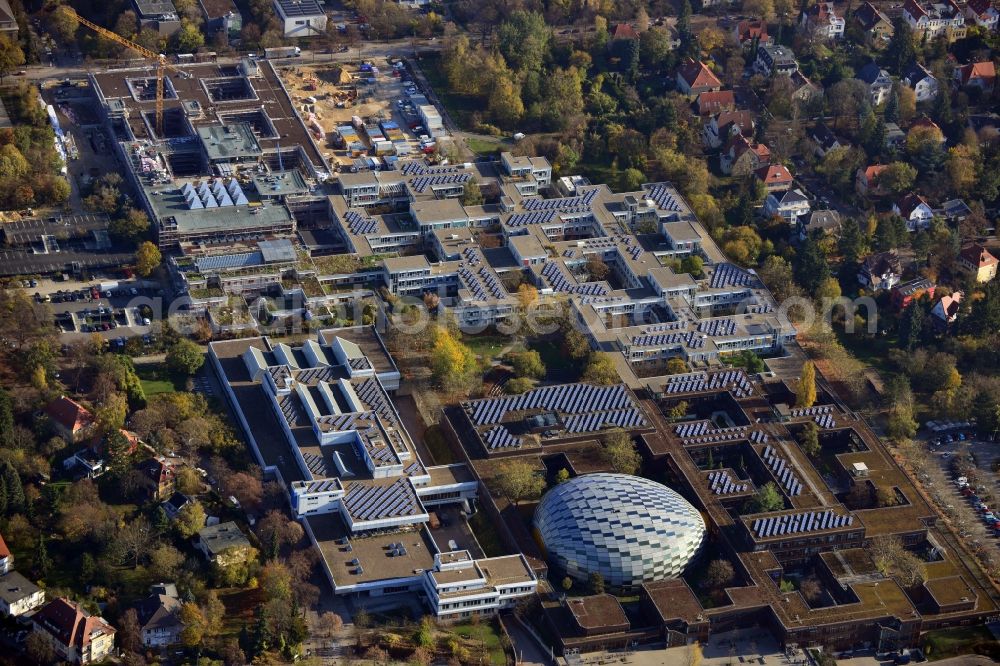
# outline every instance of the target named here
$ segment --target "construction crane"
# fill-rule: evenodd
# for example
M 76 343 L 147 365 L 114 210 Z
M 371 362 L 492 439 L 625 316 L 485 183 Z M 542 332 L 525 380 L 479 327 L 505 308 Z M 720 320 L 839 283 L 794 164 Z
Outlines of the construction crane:
M 155 52 L 125 38 L 76 14 L 77 20 L 83 25 L 94 31 L 99 35 L 109 40 L 136 52 L 145 58 L 156 62 L 156 99 L 155 122 L 157 136 L 162 138 L 164 134 L 164 115 L 163 111 L 164 93 L 164 77 L 167 70 L 180 73 L 180 71 L 168 64 L 166 56 Z

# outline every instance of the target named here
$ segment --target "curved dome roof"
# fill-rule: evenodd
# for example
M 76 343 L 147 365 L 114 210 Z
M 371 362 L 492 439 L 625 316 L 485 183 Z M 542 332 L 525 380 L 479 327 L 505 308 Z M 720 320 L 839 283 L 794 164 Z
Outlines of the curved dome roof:
M 645 582 L 677 577 L 698 551 L 704 538 L 705 524 L 699 512 L 673 489 L 651 480 L 623 474 L 597 473 L 577 477 L 555 487 L 544 496 L 535 512 L 534 525 L 552 563 L 572 578 L 585 582 L 593 572 L 600 573 L 607 585 L 617 588 L 629 588 Z

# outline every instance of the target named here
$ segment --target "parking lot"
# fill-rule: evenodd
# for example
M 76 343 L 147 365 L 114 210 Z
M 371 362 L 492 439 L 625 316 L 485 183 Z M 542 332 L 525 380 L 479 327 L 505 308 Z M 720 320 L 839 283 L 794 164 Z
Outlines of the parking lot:
M 991 512 L 1000 495 L 1000 484 L 992 466 L 1000 457 L 995 443 L 976 438 L 971 430 L 964 430 L 944 433 L 925 439 L 931 458 L 938 464 L 928 466 L 922 474 L 928 476 L 924 481 L 931 495 L 958 530 L 960 535 L 974 545 L 979 544 L 988 548 L 1000 548 L 995 525 L 1000 525 L 1000 516 Z
M 68 344 L 96 333 L 109 340 L 112 346 L 123 346 L 123 339 L 135 336 L 150 336 L 155 327 L 158 312 L 161 308 L 160 289 L 135 281 L 122 281 L 111 289 L 100 291 L 100 282 L 57 282 L 49 280 L 32 281 L 23 287 L 36 301 L 49 303 L 56 323 L 60 329 L 62 342 Z

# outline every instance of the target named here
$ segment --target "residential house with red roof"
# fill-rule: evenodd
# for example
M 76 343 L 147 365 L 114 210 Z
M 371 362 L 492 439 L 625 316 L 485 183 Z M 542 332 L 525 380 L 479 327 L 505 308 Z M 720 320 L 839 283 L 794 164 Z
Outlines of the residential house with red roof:
M 964 88 L 978 88 L 985 92 L 992 91 L 995 84 L 996 75 L 995 66 L 992 61 L 984 61 L 982 62 L 970 63 L 955 69 L 954 74 L 955 80 L 957 84 Z
M 965 15 L 967 19 L 978 26 L 985 28 L 992 31 L 996 31 L 998 27 L 998 19 L 1000 19 L 1000 13 L 994 5 L 992 0 L 969 0 L 966 5 L 965 10 Z
M 13 567 L 13 557 L 1 534 L 0 536 L 0 575 L 8 573 Z
M 963 297 L 963 292 L 955 292 L 954 294 L 943 296 L 934 306 L 930 313 L 938 320 L 938 324 L 946 326 L 956 321 Z
M 697 114 L 702 116 L 711 115 L 726 111 L 734 111 L 736 108 L 736 101 L 734 92 L 730 90 L 715 91 L 705 92 L 699 95 L 695 102 L 695 109 Z
M 57 598 L 39 610 L 32 618 L 34 632 L 48 639 L 59 659 L 79 664 L 87 664 L 99 662 L 110 656 L 114 649 L 114 638 L 116 631 L 104 618 L 87 614 L 81 606 L 65 598 Z
M 176 471 L 180 463 L 180 459 L 158 456 L 141 461 L 136 467 L 148 484 L 148 493 L 151 499 L 161 502 L 174 492 Z
M 884 189 L 878 185 L 878 181 L 881 175 L 885 172 L 888 167 L 887 165 L 870 165 L 870 166 L 859 168 L 856 173 L 855 185 L 857 193 L 861 196 L 880 196 L 886 193 Z
M 720 158 L 720 167 L 724 174 L 738 176 L 748 176 L 761 167 L 770 163 L 770 149 L 765 145 L 754 142 L 741 135 L 732 138 Z
M 903 18 L 911 27 L 917 38 L 930 40 L 944 34 L 949 42 L 964 38 L 966 34 L 965 16 L 954 0 L 939 0 L 933 3 L 927 2 L 922 4 L 914 0 L 906 0 L 903 6 Z
M 836 15 L 833 2 L 824 2 L 820 1 L 800 14 L 799 27 L 804 32 L 825 39 L 838 39 L 843 37 L 846 23 L 845 19 Z
M 744 20 L 737 23 L 734 29 L 734 37 L 739 44 L 744 48 L 748 48 L 756 44 L 773 45 L 774 41 L 767 31 L 767 22 L 759 20 Z
M 706 125 L 704 135 L 706 145 L 710 148 L 718 148 L 726 143 L 732 137 L 738 135 L 752 135 L 755 126 L 753 115 L 748 111 L 742 110 L 740 111 L 724 111 L 714 115 Z
M 926 229 L 934 215 L 933 209 L 929 204 L 926 199 L 917 193 L 911 192 L 906 195 L 900 200 L 893 204 L 892 211 L 896 214 L 901 216 L 906 222 L 908 230 L 912 232 L 922 229 Z
M 998 269 L 998 259 L 990 251 L 980 244 L 973 244 L 963 248 L 959 254 L 958 261 L 959 267 L 973 276 L 978 283 L 986 283 L 991 281 L 996 277 Z
M 771 164 L 758 168 L 754 173 L 755 177 L 764 184 L 765 189 L 768 193 L 785 191 L 791 188 L 793 181 L 793 177 L 790 171 L 782 164 Z
M 865 34 L 869 45 L 878 48 L 888 45 L 894 33 L 894 28 L 891 20 L 870 2 L 865 2 L 853 12 L 852 18 Z
M 59 435 L 69 443 L 79 443 L 88 439 L 93 436 L 96 422 L 92 413 L 86 408 L 74 400 L 65 396 L 61 396 L 44 407 L 45 411 Z
M 800 71 L 797 70 L 788 75 L 794 89 L 791 95 L 792 99 L 801 102 L 807 102 L 814 97 L 822 94 L 823 90 L 820 86 L 814 83 Z
M 719 91 L 722 87 L 722 83 L 708 67 L 702 62 L 688 58 L 678 69 L 676 76 L 676 81 L 678 89 L 681 93 L 693 96 L 712 91 Z
M 926 295 L 930 298 L 934 297 L 936 285 L 927 278 L 917 278 L 897 285 L 892 288 L 890 296 L 892 304 L 897 310 L 901 311 L 907 308 L 913 301 Z
M 616 26 L 612 35 L 612 41 L 625 40 L 639 40 L 639 35 L 635 29 L 628 23 L 618 23 Z

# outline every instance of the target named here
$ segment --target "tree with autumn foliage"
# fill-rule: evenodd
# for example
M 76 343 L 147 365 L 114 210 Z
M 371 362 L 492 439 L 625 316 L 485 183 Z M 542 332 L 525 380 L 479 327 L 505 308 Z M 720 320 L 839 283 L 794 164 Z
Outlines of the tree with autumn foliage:
M 432 331 L 433 343 L 430 354 L 430 364 L 434 380 L 444 388 L 448 390 L 463 390 L 469 387 L 480 371 L 480 365 L 474 353 L 458 339 L 457 335 L 445 327 L 439 326 Z

